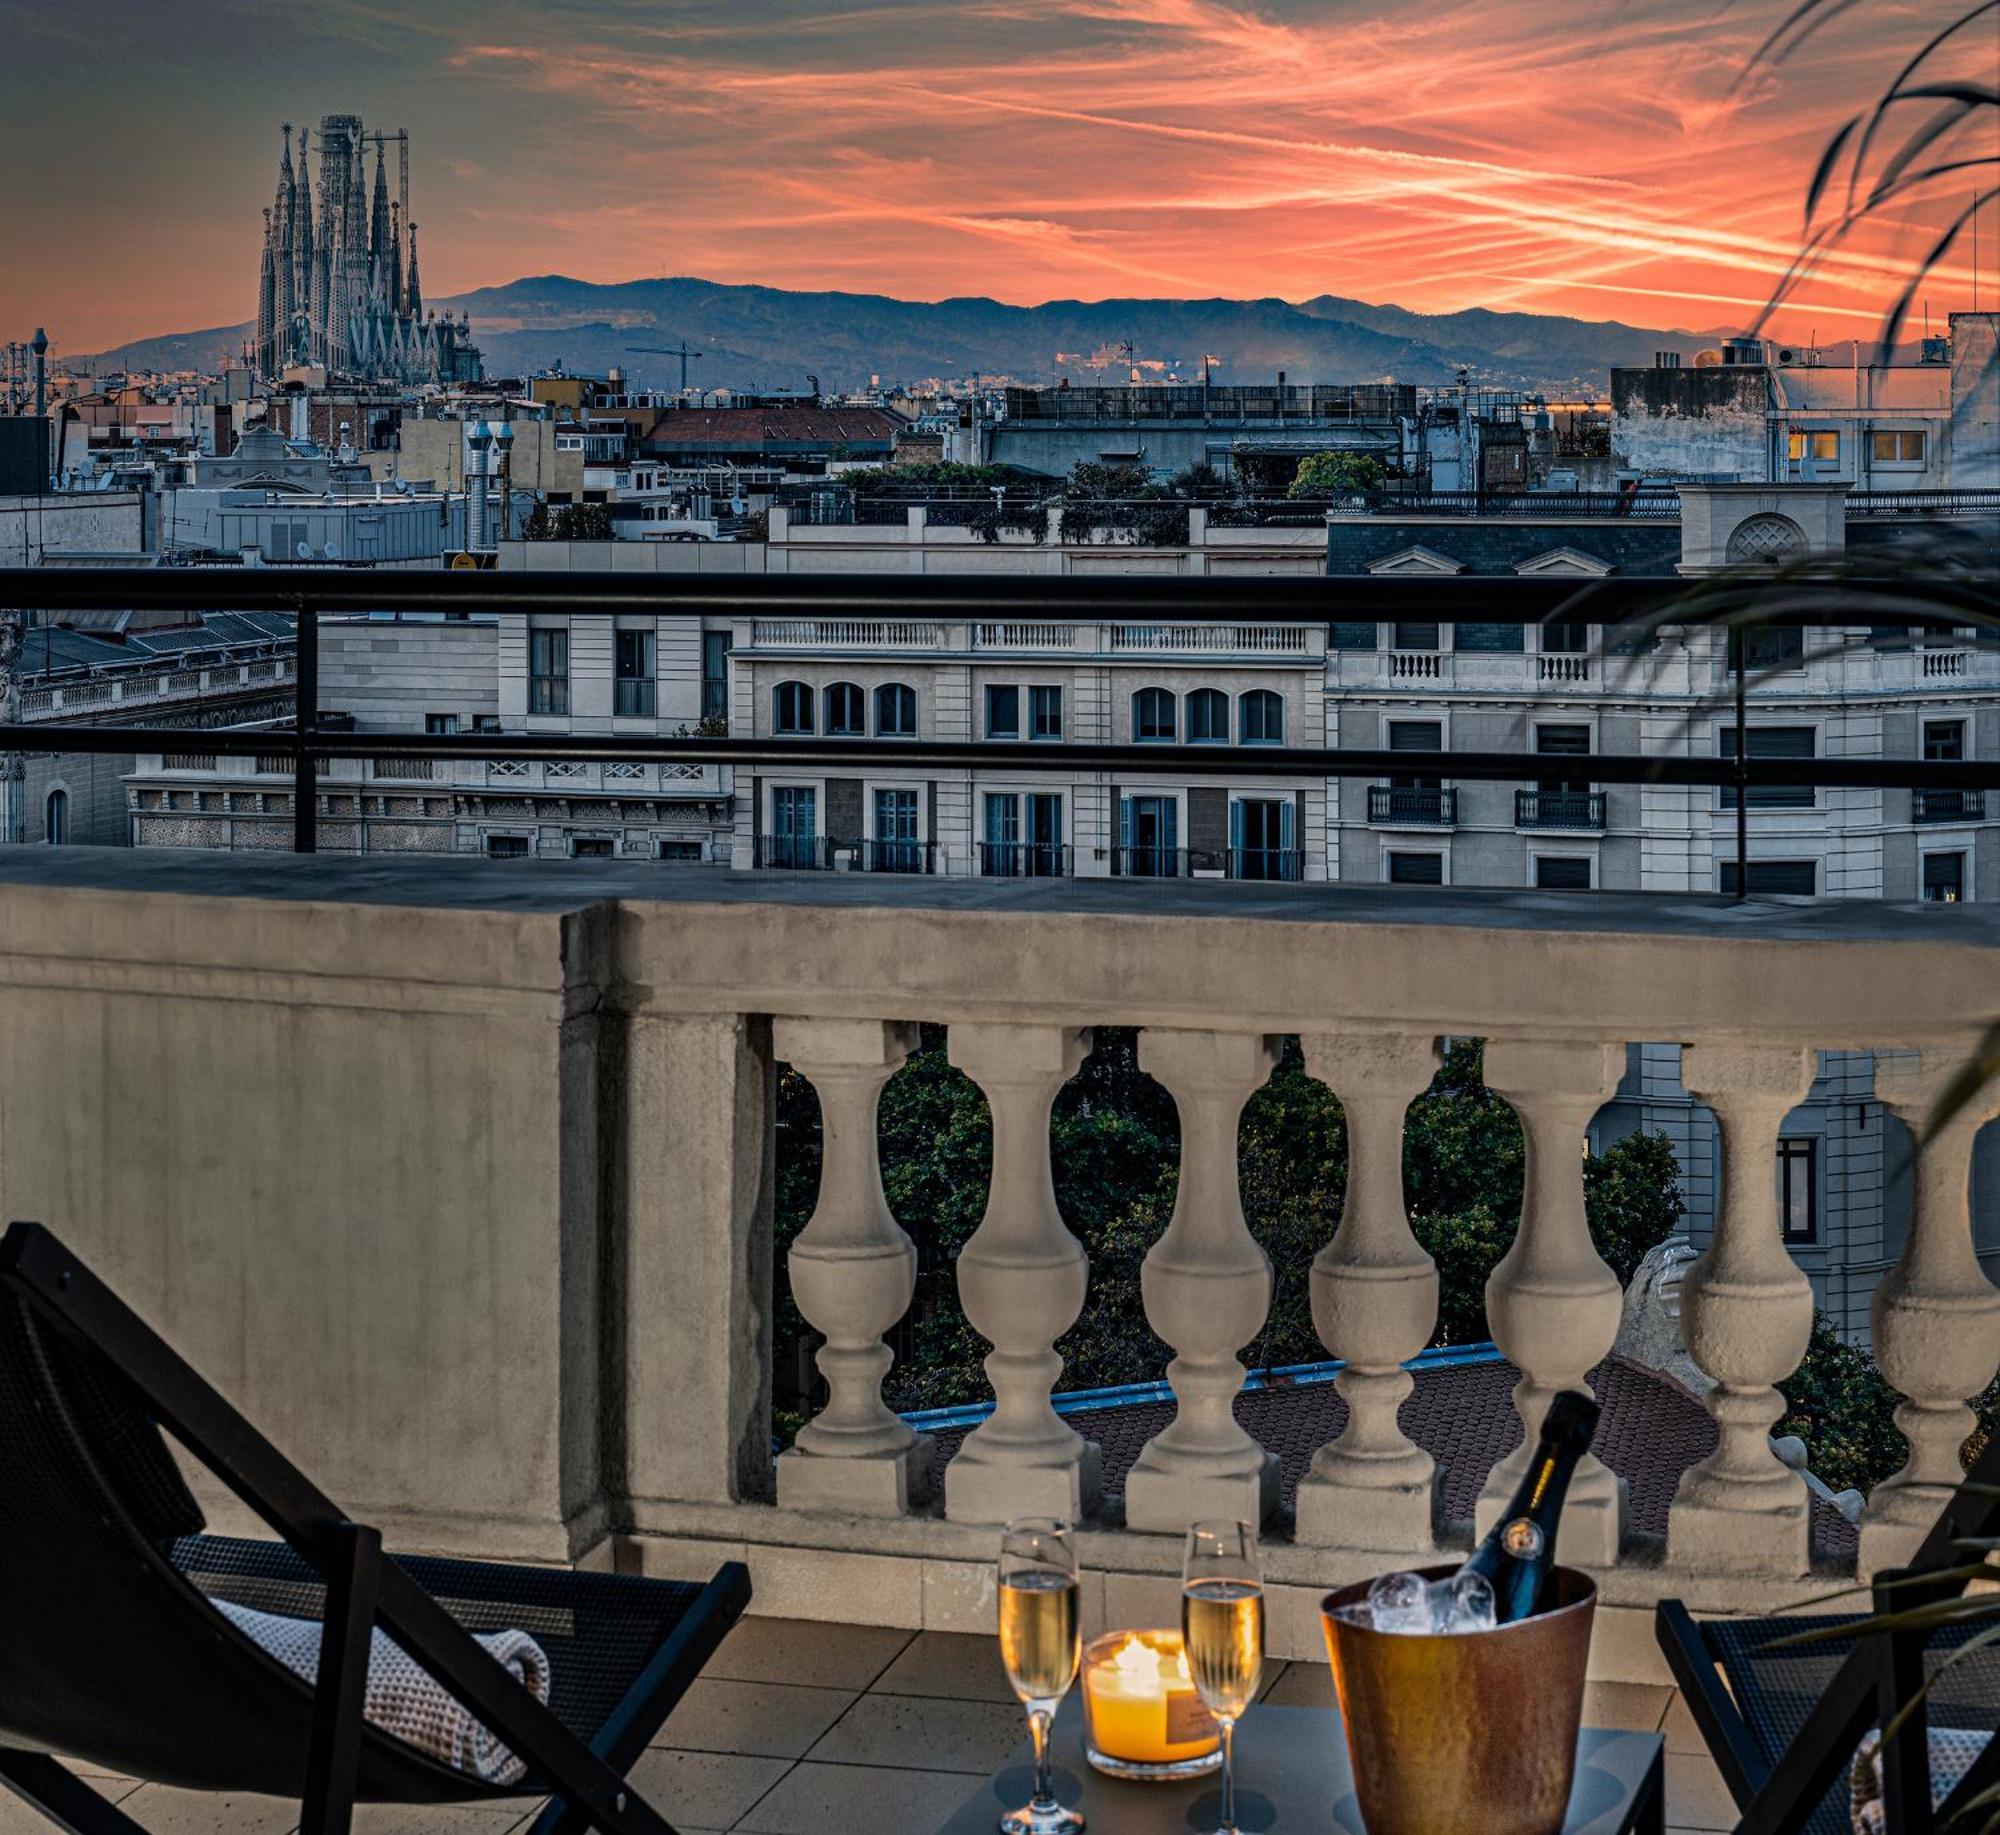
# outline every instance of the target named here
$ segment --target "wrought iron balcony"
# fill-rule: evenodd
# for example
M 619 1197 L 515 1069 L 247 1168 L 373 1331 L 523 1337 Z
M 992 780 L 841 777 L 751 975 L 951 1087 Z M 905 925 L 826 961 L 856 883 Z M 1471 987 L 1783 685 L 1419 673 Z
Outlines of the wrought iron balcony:
M 1549 830 L 1584 830 L 1601 832 L 1606 827 L 1606 800 L 1603 792 L 1520 790 L 1515 793 L 1515 825 L 1519 828 Z
M 755 858 L 757 867 L 784 870 L 823 870 L 831 865 L 830 847 L 825 837 L 780 834 L 758 836 L 755 845 Z
M 871 839 L 831 843 L 834 854 L 851 853 L 861 870 L 878 873 L 930 874 L 936 871 L 936 850 L 935 843 L 913 839 Z
M 1304 854 L 1297 848 L 1273 848 L 1235 847 L 1227 851 L 1227 876 L 1233 880 L 1298 881 L 1304 878 Z
M 1920 787 L 1913 791 L 1912 820 L 1917 823 L 1941 823 L 1982 820 L 1984 815 L 1984 792 L 1979 789 Z
M 991 877 L 1068 877 L 1071 872 L 1071 849 L 1066 845 L 1026 842 L 980 842 L 977 847 L 980 874 Z
M 1376 785 L 1368 789 L 1368 819 L 1371 825 L 1386 826 L 1453 827 L 1456 823 L 1456 793 L 1453 789 Z
M 1189 850 L 1162 846 L 1122 846 L 1112 850 L 1112 869 L 1115 875 L 1134 877 L 1186 877 L 1191 866 Z

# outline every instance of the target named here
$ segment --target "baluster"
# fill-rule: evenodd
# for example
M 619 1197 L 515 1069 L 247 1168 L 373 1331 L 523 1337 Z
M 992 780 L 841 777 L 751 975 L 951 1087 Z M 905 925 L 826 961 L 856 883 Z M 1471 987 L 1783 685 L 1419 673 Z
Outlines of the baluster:
M 1313 1035 L 1301 1040 L 1307 1068 L 1340 1097 L 1346 1122 L 1348 1173 L 1340 1227 L 1315 1258 L 1311 1273 L 1312 1312 L 1317 1332 L 1331 1354 L 1345 1361 L 1335 1385 L 1348 1409 L 1347 1424 L 1338 1439 L 1319 1448 L 1298 1489 L 1296 1539 L 1302 1543 L 1351 1545 L 1416 1552 L 1434 1546 L 1438 1475 L 1434 1460 L 1401 1431 L 1397 1414 L 1413 1385 L 1402 1363 L 1424 1349 L 1437 1316 L 1438 1270 L 1410 1233 L 1403 1188 L 1402 1137 L 1406 1109 L 1431 1083 L 1439 1058 L 1436 1039 L 1394 1034 Z
M 1965 1400 L 1982 1392 L 2000 1362 L 2000 1293 L 1982 1272 L 1975 1250 L 1968 1199 L 1974 1135 L 2000 1108 L 1991 1087 L 1962 1109 L 1919 1149 L 1912 1169 L 1912 1216 L 1909 1236 L 1894 1268 L 1878 1284 L 1871 1301 L 1872 1344 L 1878 1367 L 1904 1398 L 1894 1417 L 1909 1446 L 1908 1460 L 1897 1473 L 1875 1486 L 1861 1524 L 1858 1570 L 1863 1575 L 1906 1564 L 1963 1476 L 1959 1450 L 1975 1424 Z M 1934 1047 L 1908 1057 L 1877 1060 L 1876 1089 L 1881 1105 L 1921 1137 L 1938 1095 L 1963 1062 L 1963 1053 Z
M 1715 1452 L 1683 1474 L 1669 1513 L 1669 1562 L 1692 1569 L 1803 1575 L 1809 1561 L 1809 1499 L 1804 1478 L 1784 1465 L 1770 1445 L 1769 1432 L 1785 1408 L 1775 1385 L 1796 1370 L 1809 1342 L 1814 1310 L 1811 1286 L 1783 1242 L 1774 1171 L 1776 1144 L 1785 1116 L 1802 1101 L 1814 1078 L 1816 1053 L 1803 1047 L 1696 1045 L 1682 1052 L 1683 1088 L 1713 1111 L 1720 1134 L 1722 1170 L 1713 1240 L 1687 1271 L 1682 1290 L 1683 1330 L 1690 1356 L 1717 1385 L 1706 1400 L 1720 1437 Z
M 1485 1049 L 1484 1081 L 1516 1110 L 1525 1136 L 1522 1215 L 1515 1241 L 1487 1281 L 1487 1310 L 1495 1342 L 1522 1373 L 1513 1395 L 1525 1438 L 1490 1473 L 1475 1509 L 1475 1531 L 1482 1536 L 1500 1518 L 1526 1473 L 1548 1404 L 1560 1389 L 1589 1390 L 1585 1377 L 1611 1350 L 1621 1318 L 1621 1291 L 1615 1276 L 1596 1251 L 1588 1229 L 1581 1154 L 1587 1125 L 1615 1092 L 1627 1058 L 1623 1044 L 1500 1040 Z M 1626 1482 L 1588 1452 L 1574 1472 L 1559 1534 L 1561 1558 L 1599 1568 L 1617 1563 L 1626 1506 Z
M 1251 1237 L 1242 1214 L 1238 1171 L 1238 1125 L 1243 1104 L 1277 1064 L 1275 1041 L 1256 1035 L 1150 1028 L 1140 1035 L 1139 1062 L 1175 1098 L 1183 1137 L 1177 1201 L 1167 1229 L 1149 1251 L 1142 1266 L 1142 1292 L 1148 1323 L 1177 1353 L 1167 1372 L 1178 1405 L 1174 1420 L 1148 1443 L 1126 1480 L 1126 1522 L 1135 1529 L 1177 1531 L 1204 1517 L 1260 1522 L 1277 1501 L 1277 1462 L 1235 1422 L 1232 1405 L 1244 1375 L 1236 1353 L 1255 1336 L 1268 1314 L 1271 1286 L 1270 1262 Z
M 792 1246 L 788 1265 L 795 1297 L 804 1318 L 826 1337 L 816 1361 L 828 1384 L 828 1401 L 777 1463 L 778 1502 L 783 1506 L 881 1515 L 902 1514 L 921 1496 L 930 1443 L 885 1407 L 880 1389 L 894 1357 L 881 1338 L 906 1312 L 914 1293 L 916 1248 L 891 1214 L 881 1184 L 876 1121 L 881 1090 L 917 1043 L 917 1027 L 904 1023 L 784 1018 L 773 1022 L 773 1051 L 813 1082 L 821 1102 L 823 1151 L 820 1190 L 812 1217 Z
M 955 1521 L 998 1524 L 1026 1514 L 1076 1519 L 1096 1506 L 1100 1453 L 1063 1422 L 1049 1401 L 1063 1364 L 1052 1343 L 1076 1321 L 1085 1300 L 1089 1260 L 1057 1208 L 1051 1170 L 1050 1109 L 1057 1092 L 1075 1074 L 1089 1046 L 1089 1032 L 1050 1026 L 962 1023 L 949 1030 L 950 1059 L 982 1088 L 993 1115 L 993 1168 L 986 1215 L 957 1258 L 959 1292 L 969 1321 L 995 1347 L 984 1363 L 996 1397 L 994 1413 L 969 1435 L 945 1470 L 946 1516 Z

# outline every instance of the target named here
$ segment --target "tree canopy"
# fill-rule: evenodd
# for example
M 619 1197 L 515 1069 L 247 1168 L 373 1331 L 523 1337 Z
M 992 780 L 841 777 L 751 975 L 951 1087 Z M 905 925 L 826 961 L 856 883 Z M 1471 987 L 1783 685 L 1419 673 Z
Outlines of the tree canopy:
M 1385 481 L 1387 474 L 1382 462 L 1371 455 L 1356 452 L 1327 450 L 1308 455 L 1300 461 L 1288 492 L 1294 498 L 1329 496 L 1375 489 Z

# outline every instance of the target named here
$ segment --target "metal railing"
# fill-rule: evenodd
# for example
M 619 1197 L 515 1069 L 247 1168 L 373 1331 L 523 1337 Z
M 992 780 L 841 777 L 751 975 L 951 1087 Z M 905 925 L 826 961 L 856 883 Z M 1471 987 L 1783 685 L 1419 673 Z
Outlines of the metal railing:
M 1652 489 L 1623 492 L 1561 491 L 1411 491 L 1377 490 L 1366 493 L 1361 505 L 1370 516 L 1392 517 L 1398 514 L 1476 517 L 1592 517 L 1673 520 L 1681 515 L 1680 493 L 1675 489 Z
M 1456 793 L 1454 789 L 1383 785 L 1373 785 L 1368 791 L 1368 820 L 1372 825 L 1450 827 L 1456 824 Z
M 1602 831 L 1606 825 L 1606 800 L 1603 792 L 1520 790 L 1515 793 L 1515 825 L 1520 828 Z
M 1227 852 L 1227 876 L 1233 880 L 1262 881 L 1301 881 L 1304 877 L 1304 851 L 1294 848 L 1258 848 L 1232 847 Z
M 660 619 L 733 616 L 796 632 L 844 624 L 886 642 L 936 645 L 941 619 L 1193 625 L 1326 624 L 1336 619 L 1393 623 L 1582 622 L 1608 630 L 1671 608 L 1676 581 L 1617 575 L 1580 585 L 1572 579 L 1277 576 L 1202 578 L 869 574 L 799 575 L 396 573 L 325 567 L 0 569 L 0 610 L 288 611 L 298 619 L 297 688 L 290 727 L 204 729 L 204 757 L 290 756 L 295 851 L 316 851 L 319 771 L 323 759 L 409 756 L 485 760 L 491 773 L 519 761 L 564 759 L 816 771 L 846 768 L 1047 769 L 1053 752 L 1046 743 L 523 732 L 448 734 L 361 732 L 319 712 L 318 630 L 321 619 L 396 612 L 517 617 L 531 612 L 597 616 L 638 609 Z M 1731 757 L 1593 753 L 1565 759 L 1565 769 L 1597 783 L 1736 788 L 1770 786 L 1981 791 L 2000 786 L 2000 760 L 1935 761 L 1908 757 Z M 1519 752 L 1394 752 L 1378 748 L 1262 746 L 1203 750 L 1203 777 L 1375 778 L 1407 774 L 1517 783 L 1530 769 Z M 185 728 L 18 721 L 0 726 L 0 752 L 173 755 L 190 738 Z M 1074 742 L 1060 748 L 1064 768 L 1145 774 L 1160 769 L 1160 746 Z M 1968 624 L 1970 605 L 1877 622 L 1951 633 Z M 1737 727 L 1743 726 L 1747 673 L 1732 655 Z M 1748 860 L 1747 821 L 1739 810 L 1736 859 Z M 1779 614 L 1769 624 L 1812 628 L 1805 614 Z
M 1071 871 L 1071 850 L 1067 845 L 1025 842 L 979 842 L 976 847 L 981 876 L 1016 877 L 1068 877 Z
M 831 847 L 826 838 L 818 836 L 762 835 L 755 839 L 755 862 L 757 867 L 780 870 L 825 870 L 831 866 Z
M 1916 823 L 1934 823 L 1983 820 L 1985 808 L 1984 792 L 1978 789 L 1918 787 L 1913 793 L 1912 819 Z
M 931 874 L 936 870 L 936 847 L 933 842 L 910 839 L 871 839 L 834 843 L 835 852 L 851 851 L 861 870 L 880 873 Z
M 1111 850 L 1111 864 L 1114 875 L 1130 877 L 1186 877 L 1190 871 L 1190 850 L 1161 846 L 1121 846 Z

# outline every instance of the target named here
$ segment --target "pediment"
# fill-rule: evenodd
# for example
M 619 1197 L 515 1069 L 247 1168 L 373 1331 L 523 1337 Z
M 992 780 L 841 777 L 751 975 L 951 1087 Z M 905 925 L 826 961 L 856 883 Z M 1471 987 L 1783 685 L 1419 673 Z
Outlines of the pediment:
M 1369 562 L 1366 570 L 1372 575 L 1457 575 L 1466 571 L 1466 564 L 1420 544 L 1415 544 Z
M 1558 546 L 1518 563 L 1515 570 L 1518 575 L 1568 575 L 1592 577 L 1602 577 L 1616 570 L 1614 564 L 1569 546 Z

